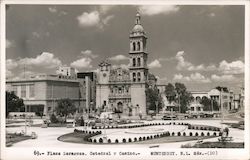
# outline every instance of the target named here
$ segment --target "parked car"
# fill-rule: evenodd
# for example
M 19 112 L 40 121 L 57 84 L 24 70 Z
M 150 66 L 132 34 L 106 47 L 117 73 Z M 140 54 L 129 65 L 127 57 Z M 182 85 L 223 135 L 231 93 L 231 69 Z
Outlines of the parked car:
M 162 118 L 162 120 L 176 120 L 177 118 L 177 116 L 173 115 L 174 116 L 168 115 L 164 115 Z

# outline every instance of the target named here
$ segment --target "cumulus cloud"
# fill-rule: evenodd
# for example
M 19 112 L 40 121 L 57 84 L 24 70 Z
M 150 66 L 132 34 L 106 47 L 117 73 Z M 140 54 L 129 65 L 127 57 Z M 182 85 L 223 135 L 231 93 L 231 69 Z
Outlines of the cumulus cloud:
M 224 60 L 220 62 L 219 67 L 219 71 L 223 73 L 224 74 L 240 74 L 244 73 L 244 64 L 241 60 L 233 61 L 229 63 L 225 60 Z
M 108 22 L 114 17 L 113 15 L 101 16 L 101 14 L 97 11 L 93 11 L 91 12 L 84 12 L 79 16 L 77 18 L 78 22 L 80 27 L 91 27 L 96 26 L 103 29 L 104 25 L 108 25 Z
M 129 58 L 123 55 L 115 55 L 117 56 L 110 57 L 109 60 L 113 61 L 117 61 L 128 60 Z
M 49 12 L 54 13 L 58 12 L 57 11 L 56 7 L 50 7 L 48 8 Z
M 116 6 L 114 5 L 101 5 L 99 10 L 100 10 L 101 13 L 105 14 L 113 8 Z
M 233 75 L 219 75 L 213 74 L 212 76 L 211 74 L 211 79 L 216 82 L 231 82 L 236 81 L 237 78 Z
M 152 69 L 153 68 L 161 68 L 162 66 L 159 60 L 155 59 L 155 60 L 148 64 L 148 67 Z
M 139 6 L 139 12 L 143 15 L 148 15 L 148 16 L 160 14 L 166 14 L 173 13 L 179 11 L 179 7 L 175 5 L 159 5 L 161 6 L 153 5 L 142 5 L 144 6 Z
M 192 64 L 192 63 L 185 60 L 184 58 L 185 52 L 183 51 L 179 51 L 176 55 L 175 57 L 177 61 L 177 67 L 176 65 L 177 70 L 181 70 L 196 71 L 212 71 L 216 70 L 216 66 L 213 64 L 211 64 L 207 66 L 203 65 L 205 64 L 196 65 Z
M 60 58 L 54 57 L 54 53 L 44 52 L 42 53 L 35 58 L 24 58 L 19 60 L 18 63 L 18 64 L 22 65 L 26 65 L 28 67 L 35 67 L 52 68 L 56 68 L 61 65 L 62 65 L 62 62 L 58 59 Z
M 181 74 L 175 74 L 173 80 L 176 81 L 182 81 L 189 82 L 204 83 L 210 83 L 211 81 L 210 79 L 201 74 L 197 72 L 195 73 L 193 73 L 188 76 L 184 76 Z
M 117 64 L 113 65 L 112 64 L 112 68 L 115 68 L 113 69 L 118 68 L 128 69 L 129 68 L 129 64 L 120 64 L 116 65 Z
M 70 66 L 78 69 L 88 68 L 92 68 L 91 61 L 92 63 L 92 59 L 88 57 L 84 57 L 82 58 L 77 60 L 71 63 Z
M 32 36 L 36 38 L 40 38 L 40 34 L 37 32 L 32 32 Z
M 6 69 L 11 70 L 17 67 L 18 66 L 18 62 L 16 60 L 12 59 L 7 59 L 6 62 Z
M 81 51 L 81 55 L 93 58 L 97 58 L 98 56 L 99 55 L 93 54 L 91 50 L 84 50 L 86 51 Z

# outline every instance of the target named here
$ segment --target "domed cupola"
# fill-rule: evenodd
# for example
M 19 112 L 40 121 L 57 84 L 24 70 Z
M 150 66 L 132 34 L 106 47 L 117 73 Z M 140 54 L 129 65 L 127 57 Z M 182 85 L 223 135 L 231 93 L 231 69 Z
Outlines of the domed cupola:
M 141 17 L 139 13 L 139 12 L 136 14 L 135 25 L 131 32 L 134 33 L 144 33 L 144 28 L 142 26 L 140 21 Z

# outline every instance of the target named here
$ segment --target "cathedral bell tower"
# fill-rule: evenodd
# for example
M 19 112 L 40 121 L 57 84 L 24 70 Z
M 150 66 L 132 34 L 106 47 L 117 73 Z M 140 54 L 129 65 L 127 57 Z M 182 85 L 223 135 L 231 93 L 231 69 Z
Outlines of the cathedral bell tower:
M 135 20 L 135 24 L 131 32 L 130 33 L 129 40 L 130 38 L 130 49 L 129 53 L 130 59 L 130 63 L 129 67 L 131 80 L 133 83 L 143 83 L 147 82 L 148 77 L 147 58 L 147 51 L 146 44 L 147 38 L 144 30 L 141 24 L 141 17 L 139 13 L 137 13 L 136 16 Z

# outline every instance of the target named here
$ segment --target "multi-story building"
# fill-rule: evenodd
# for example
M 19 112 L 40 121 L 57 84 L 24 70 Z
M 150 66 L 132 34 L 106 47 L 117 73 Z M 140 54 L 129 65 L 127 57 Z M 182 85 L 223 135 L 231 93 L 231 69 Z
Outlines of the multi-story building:
M 34 112 L 39 115 L 43 114 L 46 115 L 53 113 L 57 104 L 58 100 L 65 98 L 70 98 L 78 109 L 81 104 L 79 94 L 79 84 L 78 80 L 64 77 L 60 75 L 51 75 L 41 74 L 43 75 L 38 75 L 23 79 L 17 80 L 6 80 L 6 91 L 12 91 L 19 97 L 23 99 L 25 107 L 27 112 Z
M 146 115 L 147 111 L 146 102 L 146 94 L 145 92 L 149 84 L 149 73 L 147 63 L 148 56 L 146 43 L 147 39 L 144 29 L 141 24 L 141 17 L 139 13 L 136 14 L 135 24 L 130 34 L 129 38 L 130 46 L 129 55 L 130 61 L 128 69 L 120 68 L 113 68 L 109 62 L 103 61 L 99 66 L 100 71 L 98 74 L 96 97 L 96 106 L 102 110 L 111 111 L 127 115 L 140 115 L 138 114 Z

